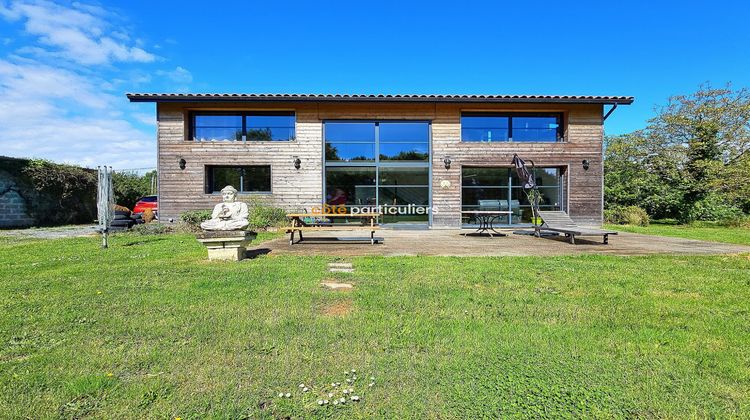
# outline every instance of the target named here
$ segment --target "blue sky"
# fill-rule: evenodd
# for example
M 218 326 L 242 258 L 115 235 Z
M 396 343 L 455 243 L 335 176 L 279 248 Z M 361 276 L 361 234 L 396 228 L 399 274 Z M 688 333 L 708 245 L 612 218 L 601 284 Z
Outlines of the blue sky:
M 0 128 L 0 154 L 42 158 L 85 165 L 110 164 L 118 168 L 155 167 L 155 121 L 153 104 L 129 104 L 124 97 L 124 92 L 213 92 L 587 94 L 636 96 L 636 104 L 618 109 L 606 123 L 606 134 L 618 134 L 641 128 L 670 95 L 689 93 L 706 81 L 717 87 L 731 81 L 735 87 L 750 87 L 750 31 L 747 24 L 750 8 L 746 2 L 704 2 L 701 6 L 686 2 L 447 2 L 298 2 L 210 2 L 190 7 L 183 1 L 63 2 L 0 0 Z

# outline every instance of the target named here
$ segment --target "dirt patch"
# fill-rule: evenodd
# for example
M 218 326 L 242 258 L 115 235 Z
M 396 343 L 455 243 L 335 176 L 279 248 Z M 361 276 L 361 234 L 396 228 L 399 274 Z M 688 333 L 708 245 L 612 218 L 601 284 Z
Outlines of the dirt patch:
M 349 314 L 353 309 L 353 304 L 351 299 L 348 299 L 335 302 L 329 305 L 322 306 L 321 312 L 324 316 L 335 317 L 343 317 Z

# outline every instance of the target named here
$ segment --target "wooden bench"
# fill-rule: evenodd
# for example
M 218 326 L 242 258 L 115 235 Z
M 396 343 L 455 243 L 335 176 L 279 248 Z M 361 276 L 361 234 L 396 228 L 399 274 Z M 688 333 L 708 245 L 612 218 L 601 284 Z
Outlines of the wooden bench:
M 592 228 L 579 227 L 564 211 L 538 211 L 539 216 L 541 217 L 544 223 L 539 229 L 557 232 L 565 234 L 571 244 L 575 244 L 575 236 L 603 236 L 603 244 L 608 244 L 608 235 L 617 235 L 617 231 L 610 231 Z
M 319 214 L 313 213 L 293 213 L 286 216 L 291 219 L 292 225 L 286 229 L 286 233 L 290 233 L 290 245 L 294 244 L 295 232 L 299 235 L 298 243 L 304 240 L 303 232 L 328 231 L 336 231 L 340 230 L 353 231 L 370 231 L 369 238 L 365 237 L 345 237 L 337 238 L 337 240 L 356 241 L 368 241 L 373 245 L 377 242 L 383 242 L 383 237 L 374 237 L 374 233 L 381 227 L 375 222 L 380 215 L 379 213 L 356 213 L 358 214 L 346 213 Z M 319 222 L 321 221 L 308 222 L 304 221 L 309 218 L 323 219 L 342 218 L 361 219 L 362 225 L 335 224 L 330 222 Z

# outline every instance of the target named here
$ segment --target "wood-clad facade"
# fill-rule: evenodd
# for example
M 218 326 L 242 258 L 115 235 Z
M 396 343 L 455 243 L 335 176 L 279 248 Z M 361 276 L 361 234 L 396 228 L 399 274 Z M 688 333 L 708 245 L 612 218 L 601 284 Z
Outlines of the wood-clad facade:
M 432 228 L 457 228 L 461 226 L 462 192 L 462 167 L 510 167 L 514 153 L 538 166 L 559 168 L 562 190 L 560 208 L 582 224 L 597 225 L 602 223 L 603 201 L 603 123 L 606 100 L 524 101 L 444 101 L 434 100 L 394 101 L 289 99 L 285 100 L 244 99 L 240 101 L 200 99 L 191 102 L 189 97 L 176 101 L 142 96 L 141 101 L 150 100 L 157 103 L 158 137 L 159 214 L 162 219 L 176 218 L 185 210 L 210 208 L 219 198 L 207 190 L 207 167 L 214 165 L 268 165 L 271 169 L 271 192 L 252 193 L 290 211 L 307 211 L 324 203 L 325 152 L 324 125 L 327 121 L 355 120 L 400 121 L 428 121 L 430 129 L 430 203 L 433 213 L 429 220 Z M 290 141 L 197 141 L 190 138 L 191 114 L 202 111 L 293 111 L 295 119 L 295 138 Z M 561 115 L 561 142 L 462 142 L 461 115 L 468 112 L 539 113 L 555 113 Z M 615 97 L 611 104 L 626 104 L 632 102 L 632 98 Z M 447 156 L 452 161 L 448 169 L 443 161 Z M 299 168 L 295 167 L 294 159 L 299 158 Z M 582 163 L 588 161 L 587 170 Z M 184 159 L 184 169 L 179 163 Z

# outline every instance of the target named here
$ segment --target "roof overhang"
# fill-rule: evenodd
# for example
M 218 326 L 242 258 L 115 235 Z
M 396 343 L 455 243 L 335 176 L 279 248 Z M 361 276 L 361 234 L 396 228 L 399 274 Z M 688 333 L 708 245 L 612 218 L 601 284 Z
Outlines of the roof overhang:
M 634 97 L 622 96 L 593 96 L 571 95 L 440 95 L 418 94 L 380 94 L 376 95 L 362 94 L 263 94 L 195 93 L 126 93 L 127 98 L 132 102 L 303 102 L 307 101 L 312 102 L 413 102 L 434 103 L 438 102 L 461 103 L 479 102 L 484 103 L 552 103 L 575 104 L 612 104 L 629 105 L 634 101 Z

